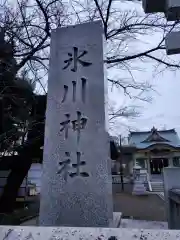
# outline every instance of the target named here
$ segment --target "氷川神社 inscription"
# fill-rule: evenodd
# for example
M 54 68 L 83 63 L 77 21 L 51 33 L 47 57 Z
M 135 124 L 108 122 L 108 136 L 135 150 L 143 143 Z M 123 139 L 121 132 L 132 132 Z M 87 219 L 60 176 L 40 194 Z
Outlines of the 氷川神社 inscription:
M 52 33 L 49 76 L 48 81 L 48 95 L 46 119 L 44 151 L 43 162 L 43 171 L 40 206 L 40 225 L 59 226 L 75 226 L 104 227 L 109 226 L 113 216 L 112 207 L 112 185 L 110 173 L 109 154 L 109 140 L 106 128 L 106 100 L 105 95 L 106 91 L 104 79 L 103 38 L 103 29 L 99 20 L 98 22 L 89 23 L 58 29 Z M 57 102 L 60 107 L 56 108 Z

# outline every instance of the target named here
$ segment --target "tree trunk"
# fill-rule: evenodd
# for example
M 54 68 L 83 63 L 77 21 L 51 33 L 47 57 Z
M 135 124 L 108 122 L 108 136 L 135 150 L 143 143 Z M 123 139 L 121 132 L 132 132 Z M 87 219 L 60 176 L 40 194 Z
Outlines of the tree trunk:
M 17 194 L 19 189 L 31 166 L 32 162 L 32 158 L 30 157 L 27 158 L 27 156 L 22 155 L 16 160 L 18 161 L 14 161 L 13 166 L 9 175 L 7 179 L 7 182 L 3 190 L 3 193 L 0 199 L 0 213 L 8 213 L 13 212 L 15 206 Z
M 33 106 L 35 113 L 32 114 L 33 119 L 36 119 L 36 124 L 32 126 L 27 126 L 29 131 L 28 132 L 27 140 L 24 145 L 24 137 L 21 145 L 22 149 L 19 149 L 17 159 L 13 161 L 11 166 L 11 159 L 9 159 L 9 164 L 5 164 L 8 170 L 12 170 L 7 179 L 7 182 L 3 190 L 3 193 L 0 199 L 0 213 L 8 213 L 13 212 L 15 206 L 17 194 L 20 187 L 25 177 L 26 177 L 31 166 L 33 157 L 38 158 L 42 160 L 42 150 L 39 149 L 44 143 L 44 123 L 46 104 L 46 96 L 38 96 L 37 101 Z M 3 170 L 3 163 L 4 162 L 0 161 L 0 169 Z M 36 118 L 34 116 L 36 112 L 39 114 L 40 115 Z M 12 156 L 12 160 L 14 159 Z M 37 111 L 36 106 L 38 109 Z

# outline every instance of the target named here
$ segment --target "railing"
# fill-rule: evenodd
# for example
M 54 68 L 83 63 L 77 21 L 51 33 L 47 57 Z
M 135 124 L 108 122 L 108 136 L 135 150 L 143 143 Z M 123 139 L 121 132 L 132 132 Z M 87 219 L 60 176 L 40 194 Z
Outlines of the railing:
M 113 184 L 117 184 L 121 183 L 120 175 L 112 175 L 112 182 Z
M 149 191 L 152 192 L 152 188 L 150 180 L 150 176 L 148 172 L 147 174 L 147 180 Z
M 121 183 L 121 179 L 120 175 L 112 175 L 112 183 L 115 184 L 120 184 Z M 129 183 L 130 182 L 130 178 L 123 176 L 123 182 L 125 183 Z
M 170 226 L 168 227 L 171 229 L 180 229 L 180 189 L 174 189 L 176 188 L 169 190 L 168 195 L 168 214 Z
M 150 177 L 148 173 L 142 173 L 138 176 L 139 175 L 135 176 L 134 174 L 134 180 L 141 181 L 143 183 L 148 185 L 149 192 L 150 191 L 152 191 L 152 189 L 150 181 Z M 115 184 L 121 184 L 121 179 L 120 175 L 112 175 L 112 183 Z M 130 183 L 131 181 L 130 176 L 129 178 L 127 177 L 123 177 L 124 184 L 125 183 Z

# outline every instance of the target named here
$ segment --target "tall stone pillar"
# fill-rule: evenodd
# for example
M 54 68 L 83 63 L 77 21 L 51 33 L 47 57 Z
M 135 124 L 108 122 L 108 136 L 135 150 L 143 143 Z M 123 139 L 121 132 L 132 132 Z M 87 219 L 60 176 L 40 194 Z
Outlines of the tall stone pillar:
M 110 144 L 109 137 L 107 133 L 106 101 L 107 90 L 104 75 L 103 40 L 103 29 L 100 21 L 57 29 L 52 33 L 49 76 L 45 134 L 44 154 L 43 161 L 43 171 L 40 208 L 40 225 L 49 226 L 57 226 L 108 227 L 113 218 L 112 199 L 112 188 L 110 154 L 109 156 Z

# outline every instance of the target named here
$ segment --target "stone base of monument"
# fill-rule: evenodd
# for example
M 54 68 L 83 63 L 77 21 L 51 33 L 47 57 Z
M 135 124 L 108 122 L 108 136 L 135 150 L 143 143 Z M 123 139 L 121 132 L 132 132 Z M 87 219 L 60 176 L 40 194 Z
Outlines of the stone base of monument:
M 119 228 L 120 227 L 122 214 L 121 212 L 113 212 L 113 219 L 109 226 L 111 228 Z
M 113 212 L 113 220 L 110 222 L 109 227 L 112 228 L 118 228 L 120 227 L 122 214 L 121 212 Z M 35 219 L 32 219 L 22 223 L 21 225 L 24 226 L 38 226 L 38 218 L 33 218 Z
M 134 184 L 133 190 L 132 193 L 134 195 L 147 195 L 147 192 L 145 187 L 143 183 L 138 181 L 137 180 Z

